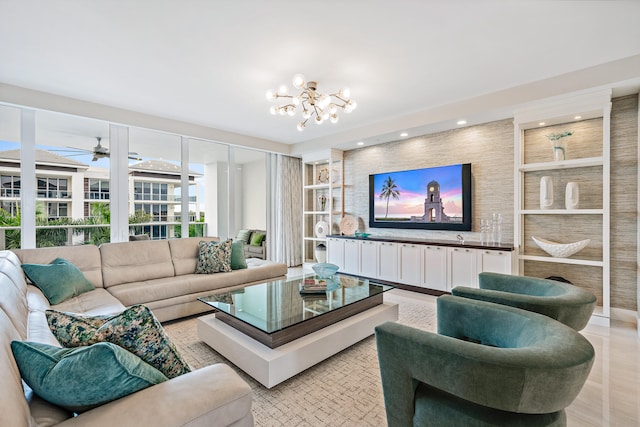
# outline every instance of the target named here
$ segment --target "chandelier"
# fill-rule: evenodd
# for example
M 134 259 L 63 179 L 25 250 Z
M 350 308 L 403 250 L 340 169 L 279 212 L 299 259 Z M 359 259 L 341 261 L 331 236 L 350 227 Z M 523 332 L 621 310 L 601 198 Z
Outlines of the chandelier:
M 356 101 L 350 100 L 350 90 L 347 88 L 341 89 L 338 93 L 323 94 L 317 91 L 317 82 L 313 81 L 305 82 L 305 77 L 301 74 L 296 74 L 293 78 L 292 82 L 294 87 L 301 91 L 296 95 L 288 95 L 286 86 L 282 86 L 278 91 L 269 90 L 266 94 L 268 100 L 274 102 L 280 98 L 284 98 L 288 100 L 287 104 L 279 106 L 273 105 L 270 109 L 271 114 L 276 115 L 285 115 L 294 116 L 298 107 L 301 107 L 303 120 L 296 126 L 299 131 L 304 130 L 308 121 L 313 118 L 316 124 L 322 124 L 325 120 L 329 120 L 333 123 L 338 123 L 338 117 L 337 113 L 339 107 L 347 113 L 349 113 L 355 109 L 357 105 Z

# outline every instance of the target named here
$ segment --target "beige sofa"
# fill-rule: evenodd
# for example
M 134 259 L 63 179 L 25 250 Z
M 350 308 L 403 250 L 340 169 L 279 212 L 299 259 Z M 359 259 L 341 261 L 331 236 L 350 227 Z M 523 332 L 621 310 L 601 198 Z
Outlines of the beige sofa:
M 48 308 L 90 315 L 118 313 L 131 304 L 146 304 L 160 320 L 168 320 L 207 311 L 209 307 L 195 299 L 221 289 L 232 289 L 248 283 L 280 277 L 286 274 L 286 265 L 267 261 L 249 260 L 247 269 L 209 275 L 193 275 L 197 261 L 199 237 L 167 241 L 145 241 L 69 247 L 6 251 L 0 251 L 0 385 L 0 414 L 2 425 L 13 426 L 131 426 L 253 426 L 251 388 L 231 368 L 223 364 L 212 365 L 169 380 L 75 416 L 35 396 L 22 381 L 10 347 L 12 340 L 25 340 L 60 345 L 48 328 L 44 310 Z M 96 288 L 52 307 L 38 288 L 26 282 L 20 263 L 48 263 L 57 257 L 65 258 L 78 267 Z
M 244 245 L 244 254 L 247 259 L 252 258 L 266 259 L 266 239 L 267 233 L 265 230 L 261 230 L 251 229 L 249 232 L 249 236 L 247 241 Z M 254 234 L 261 234 L 265 236 L 260 245 L 251 245 L 251 240 L 254 236 Z

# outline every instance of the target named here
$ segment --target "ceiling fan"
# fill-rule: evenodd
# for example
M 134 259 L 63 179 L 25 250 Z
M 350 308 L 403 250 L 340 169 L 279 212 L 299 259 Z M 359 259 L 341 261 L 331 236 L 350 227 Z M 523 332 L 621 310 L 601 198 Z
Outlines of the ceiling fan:
M 62 149 L 58 150 L 55 149 L 50 151 L 67 152 L 75 152 L 75 154 L 66 154 L 67 157 L 85 155 L 89 154 L 93 155 L 92 161 L 96 161 L 102 158 L 110 158 L 110 152 L 109 148 L 101 145 L 101 137 L 96 137 L 97 141 L 97 145 L 91 150 L 83 149 L 75 147 L 67 147 L 72 150 L 66 150 Z M 143 160 L 136 152 L 128 152 L 128 158 L 132 160 Z

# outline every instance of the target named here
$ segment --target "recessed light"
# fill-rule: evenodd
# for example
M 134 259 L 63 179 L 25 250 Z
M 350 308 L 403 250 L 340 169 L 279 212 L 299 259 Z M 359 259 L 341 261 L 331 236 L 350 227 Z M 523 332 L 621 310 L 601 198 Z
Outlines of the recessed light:
M 543 126 L 547 123 L 544 122 L 541 122 L 540 121 L 539 126 Z
M 360 146 L 364 145 L 364 142 L 360 141 L 356 143 L 358 144 L 356 145 Z
M 402 137 L 407 137 L 408 135 L 408 133 L 407 132 L 403 132 L 399 135 Z
M 581 119 L 583 117 L 579 115 L 577 116 L 575 116 L 574 119 L 577 120 Z
M 463 125 L 467 123 L 467 121 L 465 120 L 459 120 L 458 122 L 457 120 L 457 125 Z

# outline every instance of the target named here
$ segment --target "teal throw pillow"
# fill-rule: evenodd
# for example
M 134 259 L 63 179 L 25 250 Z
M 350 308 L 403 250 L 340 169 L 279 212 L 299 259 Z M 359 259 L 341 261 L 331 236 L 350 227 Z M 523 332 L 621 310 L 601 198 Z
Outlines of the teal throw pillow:
M 207 274 L 232 271 L 231 264 L 232 240 L 228 240 L 224 242 L 215 242 L 199 241 L 199 255 L 195 273 L 198 274 Z
M 244 253 L 244 242 L 239 240 L 232 243 L 231 258 L 231 266 L 232 270 L 245 269 L 247 268 L 247 265 Z
M 46 315 L 49 327 L 59 343 L 65 347 L 73 347 L 88 346 L 100 342 L 109 342 L 124 348 L 161 372 L 168 378 L 173 378 L 191 371 L 188 364 L 183 359 L 157 319 L 149 308 L 144 305 L 135 305 L 126 309 L 120 314 L 108 316 L 85 316 L 52 310 L 46 310 Z
M 236 241 L 241 241 L 245 244 L 249 244 L 250 234 L 251 236 L 251 230 L 247 229 L 244 229 L 239 231 L 237 237 L 236 236 Z
M 57 258 L 49 264 L 21 264 L 22 268 L 29 280 L 40 289 L 52 305 L 59 304 L 70 298 L 75 297 L 85 292 L 95 289 L 80 270 L 70 262 L 61 258 Z
M 114 344 L 105 342 L 86 347 L 71 349 L 60 348 L 41 343 L 17 341 L 11 341 L 11 347 L 22 378 L 36 394 L 45 400 L 74 412 L 81 412 L 117 399 L 167 380 L 163 374 L 133 354 Z
M 253 236 L 252 234 L 250 245 L 255 246 L 261 246 L 262 243 L 265 237 L 265 234 L 254 232 Z

